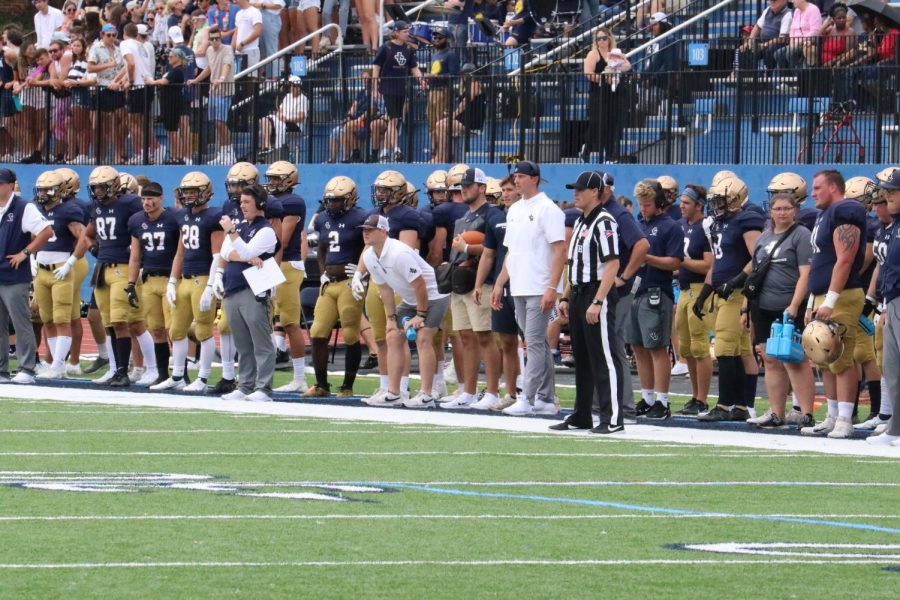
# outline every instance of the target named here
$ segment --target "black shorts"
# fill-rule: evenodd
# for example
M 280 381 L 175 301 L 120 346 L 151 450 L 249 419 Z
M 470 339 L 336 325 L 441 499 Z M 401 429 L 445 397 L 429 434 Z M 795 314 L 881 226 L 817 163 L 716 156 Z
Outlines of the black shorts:
M 15 102 L 13 96 L 12 91 L 3 87 L 0 91 L 0 118 L 6 118 L 15 116 L 18 112 L 15 106 Z
M 402 118 L 406 100 L 406 96 L 384 95 L 383 97 L 387 116 L 392 119 L 397 118 Z
M 514 302 L 507 289 L 502 299 L 502 308 L 499 310 L 492 310 L 491 315 L 491 330 L 495 333 L 513 335 L 519 335 L 519 330 L 515 315 Z
M 179 130 L 180 120 L 184 113 L 183 102 L 175 102 L 175 103 L 162 107 L 162 119 L 164 127 L 167 132 L 174 132 Z
M 133 89 L 128 92 L 127 101 L 127 112 L 130 114 L 140 114 L 148 112 L 148 107 L 152 104 L 153 92 L 152 88 L 143 88 Z
M 99 110 L 102 112 L 113 112 L 124 107 L 125 105 L 125 96 L 124 92 L 110 90 L 102 87 L 99 91 Z
M 773 323 L 782 320 L 784 311 L 774 311 L 753 307 L 750 311 L 750 316 L 753 332 L 753 345 L 765 345 L 771 334 L 771 328 Z M 802 332 L 805 327 L 803 309 L 801 308 L 797 317 L 794 322 L 795 330 Z

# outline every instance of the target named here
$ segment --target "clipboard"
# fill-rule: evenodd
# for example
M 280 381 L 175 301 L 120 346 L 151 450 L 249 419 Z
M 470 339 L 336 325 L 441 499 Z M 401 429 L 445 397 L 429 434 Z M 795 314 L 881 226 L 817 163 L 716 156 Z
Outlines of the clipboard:
M 256 296 L 273 289 L 287 280 L 273 257 L 271 257 L 264 261 L 261 268 L 251 266 L 243 270 L 243 274 L 252 291 Z

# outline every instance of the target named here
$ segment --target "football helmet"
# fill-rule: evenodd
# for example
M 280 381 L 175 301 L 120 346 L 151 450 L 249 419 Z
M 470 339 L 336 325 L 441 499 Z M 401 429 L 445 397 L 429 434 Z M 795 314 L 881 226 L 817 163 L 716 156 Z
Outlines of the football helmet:
M 289 192 L 298 184 L 299 178 L 299 173 L 295 165 L 287 161 L 277 161 L 269 166 L 265 171 L 266 182 L 265 186 L 270 194 L 279 194 Z
M 806 199 L 808 191 L 807 184 L 804 178 L 799 175 L 792 172 L 784 172 L 778 174 L 772 178 L 767 188 L 768 199 L 770 203 L 772 198 L 776 194 L 790 194 L 793 198 L 795 204 L 799 205 Z
M 108 166 L 99 166 L 94 169 L 89 176 L 88 185 L 89 192 L 91 199 L 103 204 L 107 204 L 115 200 L 120 184 L 118 171 L 112 167 Z
M 461 191 L 462 189 L 461 183 L 462 179 L 469 167 L 465 164 L 457 164 L 447 171 L 446 181 L 448 189 L 451 191 Z
M 722 218 L 741 209 L 748 196 L 748 191 L 744 182 L 735 176 L 724 176 L 715 181 L 715 179 L 708 192 L 708 204 L 713 214 L 716 218 Z
M 351 178 L 344 176 L 336 176 L 330 180 L 326 185 L 323 196 L 323 204 L 328 214 L 333 218 L 338 218 L 356 206 L 358 199 L 358 193 L 356 184 Z
M 447 181 L 447 172 L 443 170 L 436 170 L 430 174 L 426 180 L 425 185 L 426 194 L 428 197 L 430 205 L 433 207 L 446 201 L 448 188 Z
M 375 207 L 380 207 L 394 204 L 402 202 L 407 193 L 406 180 L 404 176 L 399 172 L 394 170 L 387 170 L 378 175 L 372 187 L 372 202 Z
M 502 197 L 501 181 L 495 178 L 489 177 L 485 192 L 488 202 L 495 204 L 500 204 Z
M 833 363 L 841 357 L 844 351 L 843 336 L 845 332 L 845 326 L 829 320 L 812 320 L 805 328 L 802 335 L 802 344 L 807 357 L 818 365 L 828 365 Z
M 234 201 L 239 201 L 241 193 L 244 187 L 260 182 L 258 169 L 252 164 L 247 162 L 237 162 L 229 170 L 226 176 L 226 190 L 229 200 Z
M 714 175 L 711 183 L 711 187 L 716 185 L 721 179 L 728 177 L 737 178 L 737 176 L 735 172 L 728 170 L 721 170 Z
M 402 202 L 412 208 L 418 208 L 419 199 L 418 196 L 418 190 L 411 182 L 407 181 L 406 184 L 406 193 Z
M 655 178 L 662 188 L 662 189 L 667 202 L 666 207 L 674 204 L 678 198 L 679 189 L 677 181 L 673 177 L 666 175 Z
M 55 170 L 42 172 L 36 180 L 33 192 L 35 201 L 42 206 L 49 204 L 54 204 L 64 199 L 62 192 L 66 185 L 63 176 Z
M 77 194 L 80 187 L 80 178 L 77 172 L 72 169 L 65 167 L 56 169 L 56 172 L 60 174 L 64 180 L 63 189 L 60 191 L 64 199 L 68 199 L 73 197 Z
M 861 203 L 867 212 L 871 211 L 877 192 L 877 186 L 876 182 L 867 177 L 861 176 L 857 176 L 846 181 L 845 186 L 845 198 L 855 200 Z
M 893 173 L 899 168 L 894 166 L 885 168 L 877 173 L 876 178 L 879 183 L 886 182 L 891 180 Z
M 176 188 L 175 193 L 178 200 L 184 207 L 188 208 L 205 204 L 212 198 L 212 185 L 210 180 L 207 175 L 198 171 L 194 171 L 186 174 L 181 181 L 180 185 Z

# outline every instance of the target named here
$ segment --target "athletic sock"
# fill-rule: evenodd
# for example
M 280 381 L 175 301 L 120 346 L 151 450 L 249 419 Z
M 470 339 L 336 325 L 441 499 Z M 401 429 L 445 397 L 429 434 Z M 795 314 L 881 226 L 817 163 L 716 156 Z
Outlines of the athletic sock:
M 156 360 L 158 372 L 168 375 L 169 369 L 170 348 L 167 342 L 154 343 L 154 355 Z
M 199 378 L 204 381 L 208 379 L 211 372 L 211 367 L 215 352 L 215 341 L 214 336 L 200 342 L 200 364 L 198 374 Z
M 328 354 L 328 340 L 323 338 L 312 338 L 312 359 L 315 373 L 316 385 L 324 389 L 328 388 L 327 368 Z
M 737 372 L 737 365 L 742 365 L 741 357 L 727 356 L 718 357 L 719 399 L 718 404 L 724 407 L 731 407 L 740 402 L 734 401 L 738 398 L 742 398 L 741 394 L 736 394 L 733 390 L 741 390 L 743 385 L 742 380 L 743 373 Z
M 843 417 L 848 419 L 852 418 L 853 413 L 853 409 L 854 403 L 850 402 L 838 402 L 837 404 L 838 416 Z
M 868 389 L 870 398 L 870 412 L 873 414 L 879 414 L 881 407 L 882 389 L 880 380 L 873 380 L 866 383 Z
M 389 379 L 388 375 L 379 375 L 380 387 L 385 390 L 387 390 L 389 385 Z
M 109 359 L 110 355 L 107 344 L 108 343 L 108 339 L 101 344 L 98 344 L 98 357 L 102 359 Z
M 301 357 L 291 359 L 293 368 L 293 380 L 297 382 L 301 382 L 305 384 L 305 373 L 306 361 L 305 356 L 299 356 Z M 326 349 L 327 352 L 327 346 Z
M 57 337 L 55 336 L 53 337 L 47 337 L 47 350 L 52 356 L 51 364 L 56 364 L 56 347 Z M 40 339 L 35 340 L 38 346 L 40 343 Z M 38 360 L 39 365 L 40 360 Z
M 189 342 L 186 338 L 179 340 L 173 340 L 172 345 L 173 363 L 172 378 L 177 381 L 183 378 L 186 372 L 186 358 L 188 351 Z
M 232 335 L 228 334 L 220 335 L 222 370 L 222 378 L 232 381 L 235 379 L 235 349 Z
M 107 328 L 107 336 L 105 344 L 109 361 L 109 367 L 112 372 L 115 372 L 117 368 L 116 351 L 115 345 L 116 337 L 114 330 Z
M 643 400 L 650 406 L 654 405 L 656 401 L 655 392 L 651 389 L 641 389 L 641 395 Z
M 273 342 L 277 350 L 283 352 L 287 350 L 287 343 L 285 335 L 279 335 L 276 333 L 272 333 Z
M 361 361 L 362 350 L 360 342 L 346 345 L 345 356 L 345 373 L 343 385 L 343 389 L 352 389 L 354 384 Z M 327 352 L 327 344 L 326 346 L 326 354 Z
M 146 369 L 152 371 L 157 370 L 158 366 L 156 358 L 153 339 L 151 334 L 145 330 L 144 332 L 136 337 L 142 353 L 144 357 L 144 361 Z
M 115 340 L 116 350 L 117 365 L 116 374 L 127 374 L 132 348 L 132 344 L 131 337 L 126 335 Z
M 796 394 L 796 392 L 792 391 L 791 393 L 792 405 L 793 409 L 799 412 L 800 411 L 802 410 L 800 405 L 799 400 Z
M 669 396 L 668 392 L 659 392 L 655 392 L 655 397 L 656 401 L 660 402 L 663 406 L 668 407 L 669 402 L 668 397 Z
M 744 374 L 744 404 L 749 408 L 754 407 L 757 388 L 758 378 L 758 374 Z
M 831 399 L 826 399 L 827 405 L 827 417 L 838 417 L 838 401 Z
M 409 377 L 407 376 L 401 376 L 400 383 L 400 385 L 401 393 L 405 393 L 408 394 L 409 390 Z
M 55 347 L 53 350 L 54 361 L 53 359 L 53 368 L 57 370 L 61 370 L 65 368 L 65 360 L 68 354 L 72 344 L 72 338 L 68 336 L 57 336 Z

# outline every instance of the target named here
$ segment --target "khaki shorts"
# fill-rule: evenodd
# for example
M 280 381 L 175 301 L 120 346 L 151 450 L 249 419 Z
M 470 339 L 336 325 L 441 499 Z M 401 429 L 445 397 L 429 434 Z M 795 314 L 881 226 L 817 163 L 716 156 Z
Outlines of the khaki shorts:
M 172 340 L 181 340 L 187 337 L 191 323 L 194 323 L 194 330 L 197 340 L 203 341 L 212 337 L 212 326 L 216 316 L 215 302 L 208 311 L 200 311 L 200 299 L 207 285 L 208 275 L 180 279 L 178 283 L 176 299 L 176 307 L 171 321 L 170 334 Z
M 384 342 L 386 339 L 386 316 L 384 304 L 380 296 L 378 287 L 374 282 L 370 281 L 365 301 L 366 314 L 372 328 L 376 343 Z
M 451 307 L 452 321 L 457 330 L 471 330 L 475 332 L 491 331 L 491 309 L 489 301 L 492 290 L 492 285 L 484 284 L 482 288 L 482 301 L 480 306 L 475 304 L 470 294 L 451 294 Z
M 57 324 L 66 324 L 71 322 L 74 278 L 74 271 L 70 271 L 68 275 L 62 280 L 57 280 L 54 274 L 54 269 L 59 268 L 62 264 L 53 264 L 48 271 L 43 265 L 39 265 L 34 283 L 34 296 L 41 322 Z
M 94 293 L 104 326 L 110 326 L 121 323 L 131 324 L 143 321 L 143 312 L 141 308 L 134 308 L 128 302 L 126 289 L 128 282 L 128 265 L 124 263 L 110 265 L 104 269 L 104 286 L 95 288 Z M 138 284 L 138 292 L 140 297 L 140 284 Z
M 875 340 L 874 336 L 869 336 L 857 324 L 858 330 L 856 338 L 856 343 L 853 350 L 853 357 L 855 363 L 862 365 L 868 362 L 876 360 L 875 344 Z
M 228 323 L 227 316 L 224 303 L 220 303 L 220 306 L 216 316 L 216 320 L 215 322 L 218 328 L 220 335 L 230 335 L 231 333 L 230 327 Z
M 301 309 L 300 302 L 300 290 L 305 277 L 305 271 L 297 269 L 288 261 L 283 261 L 280 266 L 281 270 L 287 280 L 276 287 L 274 296 L 275 306 L 275 314 L 278 315 L 281 326 L 299 325 Z
M 81 287 L 90 269 L 89 264 L 86 258 L 82 257 L 75 264 L 72 271 L 74 276 L 73 283 L 73 295 L 72 304 L 71 321 L 80 320 L 81 316 Z
M 340 322 L 346 344 L 353 344 L 359 341 L 360 324 L 362 313 L 362 301 L 358 301 L 353 298 L 349 279 L 343 281 L 326 283 L 322 288 L 314 309 L 314 320 L 310 329 L 310 337 L 328 339 L 335 325 Z
M 854 366 L 854 353 L 859 335 L 864 335 L 858 324 L 859 318 L 862 313 L 865 296 L 861 287 L 841 292 L 832 312 L 831 320 L 846 327 L 843 337 L 844 351 L 836 361 L 828 365 L 819 365 L 835 374 L 840 373 Z M 815 296 L 813 306 L 814 310 L 821 306 L 825 299 L 825 294 Z
M 690 284 L 689 289 L 681 290 L 675 312 L 676 330 L 679 341 L 681 354 L 686 358 L 700 359 L 709 357 L 710 335 L 712 328 L 712 316 L 704 313 L 704 319 L 698 319 L 693 311 L 693 306 L 703 287 L 702 283 Z
M 741 324 L 740 313 L 744 296 L 739 292 L 735 290 L 727 301 L 716 296 L 714 320 L 714 326 L 715 344 L 714 353 L 716 357 L 724 357 L 747 356 L 752 355 L 750 332 L 745 330 Z
M 166 297 L 168 277 L 164 276 L 151 276 L 143 283 L 141 293 L 141 306 L 144 311 L 147 328 L 152 331 L 165 330 L 171 328 L 171 308 Z

